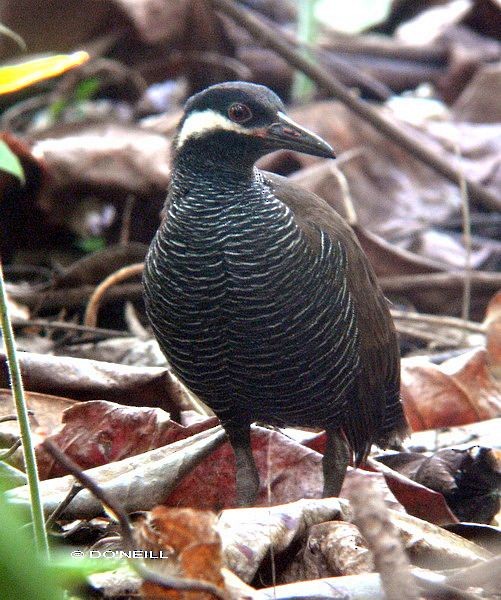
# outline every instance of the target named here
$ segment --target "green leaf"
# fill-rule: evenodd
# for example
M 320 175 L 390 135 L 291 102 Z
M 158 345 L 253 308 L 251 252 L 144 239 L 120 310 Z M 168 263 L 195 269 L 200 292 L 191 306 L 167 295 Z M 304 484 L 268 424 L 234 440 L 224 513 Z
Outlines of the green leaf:
M 102 237 L 97 236 L 94 236 L 78 240 L 76 244 L 78 247 L 80 249 L 87 253 L 93 253 L 102 250 L 106 247 L 106 240 Z
M 90 77 L 80 82 L 77 86 L 72 97 L 55 101 L 50 107 L 50 116 L 54 121 L 60 118 L 63 111 L 73 104 L 80 104 L 92 98 L 99 89 L 101 85 L 101 83 L 98 77 Z
M 0 139 L 0 170 L 4 171 L 18 178 L 23 185 L 25 184 L 25 176 L 23 168 L 19 159 L 4 141 Z
M 45 564 L 41 561 L 32 538 L 29 537 L 25 529 L 21 527 L 16 509 L 7 503 L 1 490 L 0 492 L 0 598 L 14 598 L 18 600 L 62 600 L 63 596 L 62 590 L 53 583 Z
M 27 484 L 27 478 L 25 474 L 14 467 L 4 462 L 0 462 L 0 487 L 5 490 Z

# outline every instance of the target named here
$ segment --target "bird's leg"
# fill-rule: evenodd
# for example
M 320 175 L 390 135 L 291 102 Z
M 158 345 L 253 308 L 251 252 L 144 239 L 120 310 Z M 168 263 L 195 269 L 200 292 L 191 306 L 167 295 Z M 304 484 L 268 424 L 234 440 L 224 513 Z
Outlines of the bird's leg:
M 236 461 L 236 480 L 237 502 L 237 506 L 250 506 L 254 504 L 259 490 L 259 476 L 252 452 L 250 440 L 250 425 L 243 427 L 224 426 L 234 452 Z
M 350 453 L 346 442 L 340 431 L 327 429 L 326 432 L 327 438 L 325 451 L 323 459 L 323 466 L 324 482 L 323 497 L 337 497 L 339 495 L 350 459 Z

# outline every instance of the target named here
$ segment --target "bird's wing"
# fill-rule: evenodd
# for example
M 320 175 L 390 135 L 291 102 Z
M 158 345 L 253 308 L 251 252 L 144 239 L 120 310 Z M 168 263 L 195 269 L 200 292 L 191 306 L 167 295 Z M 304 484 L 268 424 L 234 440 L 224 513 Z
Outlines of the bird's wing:
M 314 247 L 318 245 L 318 228 L 327 233 L 333 242 L 341 241 L 346 253 L 346 277 L 356 310 L 360 342 L 360 374 L 352 411 L 346 416 L 345 433 L 359 460 L 367 453 L 372 442 L 383 446 L 405 435 L 407 427 L 400 400 L 400 369 L 399 348 L 395 329 L 386 300 L 376 278 L 375 274 L 352 229 L 340 215 L 320 197 L 289 182 L 284 177 L 264 172 L 264 179 L 279 199 L 289 206 L 294 214 L 296 221 Z

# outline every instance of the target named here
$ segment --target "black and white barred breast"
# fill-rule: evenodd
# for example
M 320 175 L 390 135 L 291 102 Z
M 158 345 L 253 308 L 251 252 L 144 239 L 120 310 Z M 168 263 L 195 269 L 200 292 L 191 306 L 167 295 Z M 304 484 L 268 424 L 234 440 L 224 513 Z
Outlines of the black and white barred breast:
M 174 371 L 183 382 L 216 412 L 223 423 L 261 420 L 279 425 L 336 426 L 341 424 L 343 410 L 348 399 L 359 368 L 359 344 L 355 311 L 345 277 L 346 258 L 342 246 L 318 229 L 318 244 L 313 245 L 298 225 L 291 210 L 270 192 L 259 172 L 250 181 L 228 181 L 193 178 L 180 170 L 172 184 L 166 216 L 147 255 L 144 279 L 147 311 L 158 340 Z

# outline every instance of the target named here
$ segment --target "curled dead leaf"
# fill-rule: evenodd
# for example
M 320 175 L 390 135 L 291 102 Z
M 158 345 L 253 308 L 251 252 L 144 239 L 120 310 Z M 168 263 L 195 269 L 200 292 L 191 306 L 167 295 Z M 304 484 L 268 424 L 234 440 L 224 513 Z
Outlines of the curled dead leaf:
M 492 377 L 489 367 L 487 351 L 481 348 L 477 348 L 460 356 L 452 358 L 437 366 L 422 358 L 406 358 L 402 360 L 402 398 L 409 423 L 412 431 L 465 424 L 501 416 L 501 382 Z
M 221 572 L 222 564 L 221 538 L 215 528 L 216 515 L 212 512 L 186 508 L 170 508 L 163 506 L 157 506 L 148 514 L 140 517 L 135 529 L 135 538 L 139 549 L 150 551 L 159 557 L 161 552 L 168 558 L 161 560 L 147 560 L 148 567 L 164 575 L 180 577 L 212 583 L 224 590 L 224 580 Z M 146 597 L 155 596 L 180 600 L 210 600 L 213 595 L 200 592 L 180 591 L 168 591 L 156 585 L 146 582 L 142 584 L 141 592 Z

